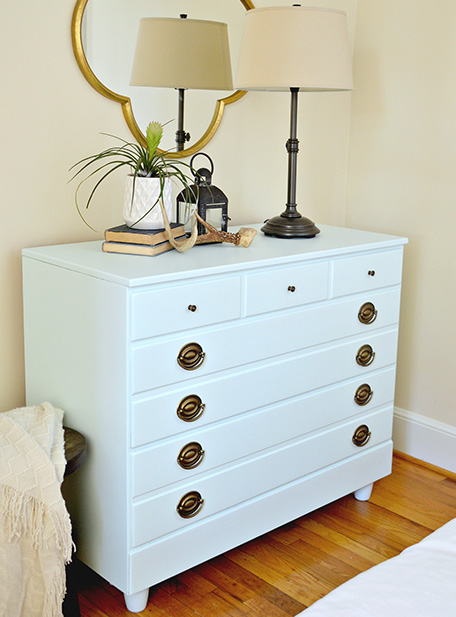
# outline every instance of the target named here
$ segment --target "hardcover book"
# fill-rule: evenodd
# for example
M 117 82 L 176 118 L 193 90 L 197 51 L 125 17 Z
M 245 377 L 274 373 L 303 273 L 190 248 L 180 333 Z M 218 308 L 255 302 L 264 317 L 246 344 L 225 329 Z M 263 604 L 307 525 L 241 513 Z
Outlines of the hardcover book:
M 141 229 L 134 229 L 124 224 L 116 227 L 110 228 L 105 231 L 105 240 L 108 242 L 114 242 L 147 245 L 157 245 L 168 240 L 165 229 L 155 229 L 151 230 Z M 185 232 L 184 226 L 178 223 L 171 223 L 170 226 L 171 226 L 173 238 L 184 236 Z
M 160 254 L 169 250 L 173 249 L 172 245 L 167 241 L 154 245 L 128 243 L 126 242 L 114 242 L 108 241 L 103 243 L 102 248 L 104 252 L 138 255 L 145 255 L 152 256 Z

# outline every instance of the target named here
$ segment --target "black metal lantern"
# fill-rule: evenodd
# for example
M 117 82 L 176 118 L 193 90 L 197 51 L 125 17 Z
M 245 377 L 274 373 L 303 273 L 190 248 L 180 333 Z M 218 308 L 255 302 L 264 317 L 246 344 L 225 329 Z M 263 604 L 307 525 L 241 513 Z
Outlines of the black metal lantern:
M 219 231 L 227 231 L 228 225 L 228 200 L 225 194 L 217 187 L 212 184 L 212 176 L 214 169 L 213 160 L 206 154 L 201 152 L 194 155 L 190 161 L 190 168 L 195 178 L 195 184 L 191 186 L 188 190 L 184 190 L 179 193 L 176 199 L 176 212 L 177 222 L 181 224 L 185 223 L 188 217 L 185 211 L 189 204 L 196 204 L 199 216 Z M 193 164 L 194 158 L 199 155 L 205 156 L 210 161 L 210 170 L 203 167 L 195 171 Z M 206 229 L 198 220 L 198 236 L 207 233 Z

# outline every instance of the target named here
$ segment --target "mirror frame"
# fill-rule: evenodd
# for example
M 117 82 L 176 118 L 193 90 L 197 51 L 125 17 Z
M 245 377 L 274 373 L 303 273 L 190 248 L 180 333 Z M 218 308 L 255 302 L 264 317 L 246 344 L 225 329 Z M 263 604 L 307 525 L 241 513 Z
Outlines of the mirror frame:
M 146 139 L 135 119 L 132 103 L 129 97 L 112 91 L 97 78 L 90 66 L 84 51 L 82 39 L 82 23 L 85 10 L 89 0 L 77 0 L 73 12 L 71 27 L 71 35 L 74 54 L 79 67 L 82 73 L 91 86 L 102 95 L 120 104 L 128 127 L 136 140 L 146 147 Z M 178 152 L 167 153 L 167 158 L 181 158 L 191 156 L 202 149 L 212 139 L 220 124 L 226 105 L 236 102 L 247 93 L 242 90 L 238 90 L 229 96 L 216 101 L 213 117 L 206 131 L 200 139 L 188 148 Z M 239 0 L 246 10 L 255 8 L 251 0 Z

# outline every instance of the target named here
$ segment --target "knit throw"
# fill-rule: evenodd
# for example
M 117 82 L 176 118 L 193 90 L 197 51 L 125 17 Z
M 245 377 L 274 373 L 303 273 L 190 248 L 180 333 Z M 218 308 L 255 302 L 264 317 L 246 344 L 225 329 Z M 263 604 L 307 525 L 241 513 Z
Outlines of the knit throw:
M 0 413 L 0 616 L 11 617 L 62 617 L 62 604 L 66 589 L 65 566 L 70 561 L 73 548 L 70 519 L 60 490 L 65 470 L 64 436 L 62 424 L 63 412 L 44 402 L 41 406 L 26 407 Z

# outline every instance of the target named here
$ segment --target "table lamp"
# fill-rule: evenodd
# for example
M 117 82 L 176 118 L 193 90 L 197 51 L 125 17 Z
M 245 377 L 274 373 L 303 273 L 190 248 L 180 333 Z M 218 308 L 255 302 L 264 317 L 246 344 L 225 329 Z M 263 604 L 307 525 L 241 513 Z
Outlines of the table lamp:
M 243 36 L 234 87 L 246 90 L 291 91 L 290 137 L 286 144 L 288 155 L 288 191 L 286 208 L 283 213 L 268 220 L 262 229 L 265 234 L 282 238 L 312 238 L 320 231 L 312 221 L 298 213 L 296 201 L 297 156 L 299 145 L 297 137 L 297 104 L 299 91 L 340 91 L 351 90 L 353 86 L 349 43 L 345 13 L 339 10 L 304 7 L 295 5 L 252 9 L 246 13 Z
M 187 19 L 187 15 L 183 14 L 178 18 L 142 18 L 140 23 L 131 77 L 130 85 L 174 88 L 178 90 L 178 129 L 176 133 L 177 151 L 183 150 L 185 142 L 191 138 L 184 130 L 184 93 L 186 89 L 219 90 L 233 90 L 227 27 L 225 23 L 203 20 Z

